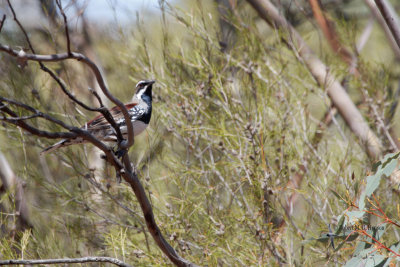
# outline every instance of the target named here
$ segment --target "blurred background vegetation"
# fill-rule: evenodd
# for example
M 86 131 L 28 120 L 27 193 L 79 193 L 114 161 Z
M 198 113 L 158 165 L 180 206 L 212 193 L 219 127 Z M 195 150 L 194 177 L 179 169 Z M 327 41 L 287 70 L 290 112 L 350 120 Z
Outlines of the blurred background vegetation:
M 153 116 L 148 130 L 136 140 L 130 153 L 154 208 L 156 220 L 169 241 L 182 257 L 201 265 L 216 266 L 318 265 L 345 264 L 354 252 L 356 241 L 348 242 L 336 252 L 327 242 L 303 242 L 327 232 L 329 223 L 335 228 L 339 220 L 361 193 L 374 162 L 340 116 L 334 112 L 330 123 L 324 123 L 332 104 L 323 86 L 318 85 L 300 58 L 281 41 L 279 31 L 269 27 L 246 1 L 177 0 L 155 2 L 151 9 L 141 9 L 121 22 L 117 7 L 122 1 L 110 1 L 108 8 L 113 17 L 99 21 L 87 15 L 87 1 L 62 1 L 70 23 L 72 50 L 86 54 L 100 65 L 112 93 L 125 103 L 131 100 L 137 80 L 155 78 Z M 39 158 L 39 152 L 54 141 L 32 136 L 13 126 L 3 123 L 0 127 L 0 151 L 9 162 L 14 173 L 21 180 L 29 213 L 22 223 L 12 189 L 6 190 L 3 182 L 0 198 L 1 222 L 0 258 L 51 258 L 97 256 L 111 256 L 139 266 L 166 265 L 171 264 L 154 243 L 147 231 L 140 208 L 128 185 L 117 182 L 112 167 L 105 165 L 90 145 L 69 147 Z M 321 0 L 321 8 L 335 29 L 340 43 L 356 57 L 358 75 L 352 75 L 346 62 L 332 50 L 314 17 L 309 1 L 280 0 L 275 4 L 342 84 L 382 143 L 384 153 L 395 151 L 388 142 L 380 121 L 397 137 L 399 132 L 397 105 L 400 73 L 399 63 L 384 33 L 363 0 Z M 27 103 L 72 125 L 79 126 L 97 114 L 87 112 L 69 100 L 48 75 L 32 62 L 21 70 L 13 57 L 0 53 L 0 95 Z M 66 45 L 63 22 L 52 1 L 29 1 L 39 10 L 40 22 L 36 24 L 27 22 L 25 26 L 38 54 L 66 52 Z M 88 104 L 97 105 L 87 88 L 96 88 L 90 71 L 77 61 L 46 64 L 63 78 L 74 95 Z M 398 219 L 399 188 L 394 179 L 386 179 L 376 193 L 389 218 Z M 27 47 L 24 37 L 13 21 L 5 1 L 0 3 L 0 15 L 8 14 L 0 38 L 0 43 L 15 46 Z M 34 125 L 47 130 L 61 130 L 41 120 L 32 119 Z M 392 243 L 400 240 L 397 231 L 393 226 L 384 242 Z M 16 13 L 23 22 L 30 16 L 16 0 Z M 367 34 L 366 45 L 359 50 L 359 40 Z M 369 224 L 378 225 L 380 219 L 370 218 Z M 392 1 L 394 8 L 399 11 L 399 2 Z

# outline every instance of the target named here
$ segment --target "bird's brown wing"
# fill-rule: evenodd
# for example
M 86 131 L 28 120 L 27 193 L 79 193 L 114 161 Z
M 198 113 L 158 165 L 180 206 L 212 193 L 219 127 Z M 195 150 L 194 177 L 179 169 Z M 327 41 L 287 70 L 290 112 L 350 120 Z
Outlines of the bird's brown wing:
M 104 114 L 100 114 L 85 124 L 82 128 L 90 131 L 91 130 L 98 130 L 110 128 L 111 126 L 104 116 L 102 115 Z M 121 122 L 124 118 L 124 116 L 120 108 L 121 107 L 116 106 L 109 110 L 114 119 L 117 124 Z M 139 103 L 130 103 L 125 105 L 125 106 L 128 110 L 132 108 L 138 104 Z

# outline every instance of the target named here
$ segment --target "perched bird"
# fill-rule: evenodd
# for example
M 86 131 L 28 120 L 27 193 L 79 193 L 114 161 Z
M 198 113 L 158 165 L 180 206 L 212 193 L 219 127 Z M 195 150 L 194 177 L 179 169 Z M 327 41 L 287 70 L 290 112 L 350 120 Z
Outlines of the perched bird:
M 125 105 L 128 111 L 133 126 L 134 136 L 137 136 L 145 130 L 150 122 L 152 109 L 152 85 L 156 82 L 153 80 L 142 80 L 137 83 L 136 88 L 136 92 L 132 100 L 133 102 Z M 100 114 L 80 128 L 86 130 L 101 141 L 116 142 L 117 140 L 116 133 L 113 127 L 108 122 L 102 114 Z M 122 135 L 126 139 L 128 133 L 124 117 L 121 110 L 117 105 L 110 110 L 110 112 L 116 123 L 120 128 Z M 80 144 L 89 142 L 80 137 L 72 139 L 64 139 L 45 149 L 40 154 L 42 155 L 53 151 L 59 148 L 75 144 Z

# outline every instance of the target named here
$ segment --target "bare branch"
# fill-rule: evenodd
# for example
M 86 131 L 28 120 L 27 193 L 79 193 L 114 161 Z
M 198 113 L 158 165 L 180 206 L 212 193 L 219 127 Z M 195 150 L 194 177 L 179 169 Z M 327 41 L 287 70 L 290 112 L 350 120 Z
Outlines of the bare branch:
M 75 60 L 81 61 L 88 65 L 94 74 L 99 85 L 101 89 L 108 99 L 109 99 L 119 107 L 124 116 L 125 122 L 127 127 L 127 131 L 128 137 L 127 142 L 122 142 L 123 138 L 121 133 L 119 127 L 115 128 L 120 149 L 127 149 L 134 144 L 134 137 L 133 128 L 128 111 L 123 103 L 118 99 L 111 94 L 106 85 L 103 77 L 100 70 L 95 63 L 85 56 L 81 54 L 69 52 L 65 53 L 68 57 L 54 60 L 42 60 L 45 61 L 52 61 L 52 62 L 64 60 L 68 58 L 77 59 Z M 14 10 L 9 0 L 7 0 L 9 6 L 12 12 L 15 21 L 23 33 L 30 48 L 33 54 L 37 54 L 36 53 L 30 40 L 29 37 L 24 28 L 18 19 Z M 13 50 L 11 49 L 5 50 L 1 49 L 7 47 L 0 44 L 0 51 L 4 51 L 14 56 L 19 56 L 9 52 Z M 44 67 L 42 63 L 40 58 L 34 59 L 30 59 L 24 55 L 24 59 L 38 61 L 42 69 Z M 106 116 L 106 119 L 109 120 L 112 116 Z M 113 127 L 114 124 L 109 121 Z
M 59 120 L 32 107 L 23 103 L 10 99 L 0 96 L 0 104 L 3 100 L 4 101 L 9 103 L 23 108 L 34 113 L 35 117 L 40 117 L 59 125 L 64 128 L 71 131 L 73 127 L 66 124 L 62 121 Z M 13 120 L 26 120 L 27 118 L 19 116 L 6 107 L 1 107 L 0 110 L 14 117 Z M 5 120 L 8 118 L 4 118 Z
M 7 120 L 7 118 L 0 118 L 4 121 L 15 125 L 22 128 L 28 132 L 34 135 L 51 139 L 70 138 L 75 138 L 78 136 L 76 133 L 68 132 L 51 132 L 40 130 L 34 127 L 22 120 Z M 1 108 L 1 112 L 2 111 L 10 115 L 15 118 L 18 118 L 18 115 L 9 109 L 9 108 L 5 106 Z
M 32 53 L 35 53 L 35 51 L 31 43 L 28 35 L 24 28 L 20 22 L 17 18 L 16 14 L 13 7 L 10 2 L 11 1 L 7 0 L 8 5 L 13 15 L 13 18 L 14 20 L 17 24 L 23 33 L 29 46 Z
M 133 127 L 132 127 L 130 118 L 126 108 L 122 102 L 113 96 L 111 94 L 105 86 L 104 80 L 99 70 L 94 62 L 93 62 L 85 56 L 79 53 L 71 52 L 70 54 L 66 53 L 47 55 L 24 54 L 24 59 L 40 62 L 55 62 L 62 61 L 68 59 L 74 59 L 82 62 L 89 66 L 93 71 L 103 91 L 107 97 L 121 108 L 121 106 L 123 107 L 122 112 L 126 111 L 127 117 L 123 117 L 127 120 L 128 134 L 129 135 L 129 131 L 133 131 Z M 117 137 L 119 140 L 123 140 L 123 138 L 119 128 L 113 120 L 111 114 L 106 114 L 107 112 L 102 109 L 96 109 L 96 111 L 102 112 L 106 119 L 114 126 L 117 133 Z M 19 50 L 14 50 L 10 47 L 5 45 L 0 44 L 0 51 L 3 51 L 15 57 L 18 57 Z M 60 79 L 55 79 L 59 84 L 65 93 L 67 90 L 62 85 Z M 126 149 L 131 146 L 129 142 L 129 137 L 128 138 L 128 145 L 122 144 L 122 149 Z M 86 108 L 90 110 L 93 108 L 91 108 L 78 101 L 77 103 Z M 54 73 L 46 71 L 54 78 L 56 75 Z M 72 96 L 73 95 L 66 93 L 72 99 L 77 99 Z M 50 70 L 44 66 L 42 68 L 45 70 Z M 133 137 L 131 141 L 133 142 Z
M 67 41 L 67 50 L 70 55 L 71 52 L 70 43 L 70 39 L 68 25 L 67 18 L 62 7 L 61 1 L 59 0 L 57 0 L 55 1 L 60 11 L 64 21 L 65 32 Z
M 77 263 L 98 262 L 107 262 L 118 266 L 125 267 L 130 267 L 132 266 L 118 259 L 109 257 L 85 257 L 83 258 L 59 259 L 54 259 L 32 260 L 2 260 L 0 261 L 0 265 L 22 265 L 43 264 L 61 264 L 63 263 L 68 264 Z
M 95 97 L 98 101 L 100 106 L 100 107 L 104 107 L 104 106 L 103 102 L 101 98 L 98 94 L 93 88 L 89 88 L 89 90 Z
M 101 111 L 105 109 L 99 108 L 93 108 L 85 104 L 76 98 L 71 92 L 67 90 L 66 86 L 63 80 L 59 77 L 50 69 L 43 65 L 42 67 L 42 71 L 43 70 L 49 74 L 57 83 L 63 92 L 73 101 L 82 107 L 87 110 L 92 111 L 103 112 Z
M 1 31 L 3 26 L 6 18 L 6 15 L 4 14 L 0 22 L 0 33 Z
M 106 154 L 107 158 L 112 165 L 116 168 L 117 172 L 120 172 L 123 167 L 122 163 L 117 159 L 111 148 L 110 149 L 107 145 L 100 141 L 87 131 L 80 128 L 70 126 L 66 124 L 61 121 L 56 119 L 33 108 L 27 105 L 14 100 L 11 100 L 0 96 L 0 100 L 22 107 L 39 115 L 38 116 L 57 124 L 69 130 L 71 132 L 53 132 L 43 131 L 36 128 L 28 124 L 23 120 L 7 120 L 7 118 L 0 118 L 7 122 L 18 126 L 24 129 L 30 133 L 37 136 L 44 137 L 52 139 L 63 138 L 69 138 L 73 139 L 79 136 L 86 140 L 90 142 L 100 149 Z M 11 110 L 6 106 L 2 106 L 0 110 L 4 112 L 15 118 L 20 118 L 17 114 Z
M 40 114 L 35 114 L 27 116 L 23 116 L 16 118 L 12 117 L 11 118 L 9 117 L 5 117 L 7 116 L 0 117 L 0 120 L 9 121 L 27 120 L 34 118 L 40 117 Z
M 128 154 L 124 154 L 123 160 L 124 166 L 127 172 L 122 174 L 124 180 L 130 184 L 137 198 L 143 212 L 147 227 L 153 238 L 161 249 L 168 257 L 172 262 L 178 266 L 198 266 L 180 257 L 172 247 L 165 239 L 157 225 L 154 218 L 154 214 L 149 200 L 144 189 L 137 176 L 134 172 L 132 168 L 130 160 Z

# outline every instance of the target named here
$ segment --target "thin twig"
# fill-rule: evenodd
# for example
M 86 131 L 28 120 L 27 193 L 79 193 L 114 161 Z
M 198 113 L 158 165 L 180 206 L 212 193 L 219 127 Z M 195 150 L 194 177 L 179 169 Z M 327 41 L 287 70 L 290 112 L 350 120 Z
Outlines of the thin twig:
M 0 22 L 0 33 L 2 29 L 2 28 L 4 24 L 5 18 L 6 20 L 6 15 L 4 14 Z
M 28 35 L 24 28 L 20 22 L 17 18 L 16 14 L 13 7 L 10 2 L 11 1 L 7 0 L 8 5 L 13 15 L 13 18 L 14 20 L 17 24 L 23 33 L 25 37 L 30 49 L 32 53 L 35 53 L 35 51 L 31 43 Z
M 85 56 L 81 54 L 69 52 L 65 53 L 68 57 L 55 60 L 28 59 L 24 54 L 24 58 L 29 60 L 38 61 L 41 68 L 43 69 L 44 65 L 43 65 L 42 61 L 50 61 L 55 62 L 64 60 L 68 58 L 76 59 L 76 60 L 84 62 L 92 71 L 95 76 L 98 83 L 101 89 L 108 99 L 109 99 L 119 107 L 124 117 L 127 128 L 127 142 L 123 142 L 123 138 L 119 127 L 113 128 L 115 129 L 120 149 L 127 149 L 133 145 L 134 141 L 133 126 L 127 109 L 123 103 L 118 99 L 111 94 L 106 85 L 103 77 L 100 70 L 95 63 Z M 7 0 L 9 6 L 12 12 L 15 21 L 23 33 L 30 48 L 34 56 L 36 53 L 31 42 L 27 33 L 22 25 L 18 19 L 14 10 L 9 0 Z M 112 126 L 116 125 L 112 123 L 113 119 L 112 116 L 105 116 Z M 12 55 L 14 56 L 18 56 L 18 54 L 9 53 L 13 49 L 9 48 L 8 53 Z M 1 48 L 8 47 L 0 44 L 0 50 L 7 51 L 2 49 Z
M 70 42 L 70 38 L 69 34 L 68 23 L 67 18 L 62 7 L 61 1 L 60 0 L 56 0 L 55 2 L 59 9 L 63 18 L 64 22 L 65 31 L 67 42 L 67 50 L 69 54 L 71 53 Z
M 374 18 L 371 16 L 368 21 L 367 25 L 366 25 L 357 41 L 356 46 L 356 51 L 359 55 L 367 42 L 371 35 L 374 24 Z
M 27 120 L 34 118 L 40 117 L 40 114 L 33 114 L 33 115 L 17 117 L 18 118 L 10 117 L 5 117 L 7 116 L 0 117 L 0 120 L 8 121 L 12 121 Z M 0 109 L 1 111 L 1 107 Z
M 117 172 L 120 172 L 123 168 L 123 166 L 119 159 L 114 154 L 112 149 L 102 142 L 93 136 L 92 134 L 85 130 L 80 128 L 70 126 L 66 124 L 61 121 L 54 118 L 47 114 L 42 113 L 32 107 L 25 107 L 26 105 L 14 100 L 10 100 L 6 98 L 0 97 L 4 101 L 9 100 L 9 102 L 20 106 L 39 114 L 43 118 L 59 125 L 70 131 L 71 132 L 50 132 L 41 130 L 29 124 L 22 120 L 12 121 L 3 120 L 20 127 L 32 134 L 41 137 L 52 139 L 73 139 L 81 136 L 84 140 L 88 141 L 103 151 L 106 155 L 109 162 L 116 168 Z M 15 118 L 18 118 L 18 115 L 7 107 L 2 107 L 1 110 Z
M 47 55 L 25 54 L 24 57 L 25 59 L 39 62 L 55 62 L 62 61 L 68 59 L 74 59 L 83 62 L 93 69 L 97 70 L 99 76 L 102 77 L 96 65 L 89 59 L 85 56 L 79 53 L 71 52 L 71 54 L 65 53 L 59 54 Z M 88 110 L 97 111 L 101 112 L 110 123 L 110 124 L 115 126 L 116 133 L 119 140 L 123 140 L 121 132 L 119 128 L 116 124 L 111 115 L 111 114 L 103 109 L 95 109 L 91 108 L 79 101 L 77 103 Z M 43 65 L 40 65 L 42 69 L 50 74 L 52 78 L 56 80 L 64 92 L 73 100 L 78 100 L 70 94 L 61 81 L 53 72 Z M 15 50 L 8 46 L 0 44 L 0 51 L 3 51 L 17 58 L 19 51 Z M 121 103 L 125 110 L 126 110 L 125 106 L 123 105 L 121 101 L 117 100 L 117 102 Z M 131 123 L 130 118 L 127 122 Z M 101 78 L 102 81 L 104 85 L 104 80 Z M 130 129 L 128 125 L 128 131 Z M 122 149 L 126 149 L 123 146 Z
M 57 119 L 30 106 L 15 100 L 10 99 L 0 96 L 0 101 L 4 101 L 11 104 L 24 108 L 24 109 L 34 113 L 35 116 L 31 118 L 38 117 L 40 117 L 47 120 L 59 125 L 64 128 L 71 131 L 74 127 L 68 125 L 64 123 L 64 122 Z M 13 116 L 12 120 L 18 121 L 20 118 L 24 118 L 21 120 L 26 120 L 27 118 L 22 117 L 17 115 L 17 114 L 13 115 L 10 113 L 10 109 L 6 107 L 2 107 L 0 110 Z M 5 120 L 11 118 L 1 118 Z
M 103 102 L 101 98 L 98 94 L 93 88 L 89 88 L 89 90 L 95 97 L 98 101 L 100 106 L 100 107 L 104 107 L 104 106 Z

